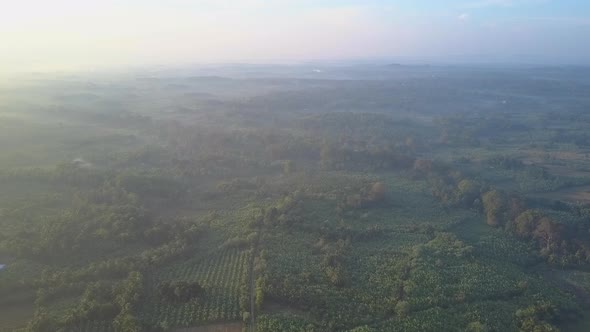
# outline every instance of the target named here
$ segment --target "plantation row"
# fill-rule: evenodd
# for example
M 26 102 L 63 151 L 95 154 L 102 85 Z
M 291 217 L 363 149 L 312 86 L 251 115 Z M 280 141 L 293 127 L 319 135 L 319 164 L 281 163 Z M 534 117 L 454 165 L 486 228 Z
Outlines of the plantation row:
M 565 315 L 578 315 L 573 299 L 543 279 L 531 275 L 527 269 L 539 259 L 527 244 L 483 225 L 482 217 L 469 210 L 446 206 L 429 197 L 418 179 L 414 187 L 406 180 L 390 174 L 384 176 L 389 195 L 379 204 L 368 208 L 344 207 L 342 212 L 336 211 L 333 202 L 346 195 L 321 196 L 314 200 L 305 199 L 300 218 L 292 224 L 268 224 L 269 229 L 263 235 L 262 247 L 265 254 L 265 302 L 257 321 L 257 331 L 383 331 L 486 330 L 499 325 L 503 331 L 516 331 L 526 324 L 555 324 L 553 317 L 541 313 L 545 302 L 564 309 Z M 532 315 L 516 316 L 517 312 L 536 312 Z
M 247 267 L 249 255 L 247 251 L 239 251 L 232 248 L 210 257 L 199 261 L 191 261 L 175 265 L 162 271 L 151 281 L 149 299 L 142 313 L 145 320 L 164 327 L 186 327 L 208 322 L 240 320 L 239 300 L 241 284 L 245 282 L 247 273 Z M 205 295 L 201 298 L 183 303 L 169 303 L 158 298 L 154 285 L 161 281 L 173 281 L 180 281 L 198 282 L 204 289 Z

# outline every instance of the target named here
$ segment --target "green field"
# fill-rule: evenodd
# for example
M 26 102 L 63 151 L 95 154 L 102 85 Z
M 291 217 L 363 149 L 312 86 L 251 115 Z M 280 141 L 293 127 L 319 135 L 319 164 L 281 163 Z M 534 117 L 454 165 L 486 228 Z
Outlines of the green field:
M 291 331 L 585 331 L 590 317 L 590 209 L 586 197 L 590 174 L 587 104 L 587 78 L 572 78 L 564 68 L 515 70 L 487 68 L 467 75 L 463 69 L 442 67 L 380 68 L 355 67 L 354 73 L 338 67 L 324 79 L 307 79 L 306 68 L 288 67 L 278 75 L 274 68 L 260 67 L 258 74 L 238 67 L 219 69 L 220 77 L 159 74 L 146 78 L 131 75 L 54 77 L 50 80 L 26 79 L 0 89 L 0 143 L 0 264 L 6 265 L 0 272 L 0 331 L 114 331 Z M 509 103 L 497 104 L 500 97 Z

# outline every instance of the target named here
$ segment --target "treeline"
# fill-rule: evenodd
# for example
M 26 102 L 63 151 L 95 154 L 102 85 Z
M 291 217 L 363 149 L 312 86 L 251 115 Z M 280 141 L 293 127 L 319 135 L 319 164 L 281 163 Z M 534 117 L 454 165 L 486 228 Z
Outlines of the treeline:
M 564 267 L 590 263 L 590 236 L 582 224 L 577 223 L 569 224 L 559 223 L 546 214 L 529 206 L 526 199 L 514 193 L 508 193 L 481 183 L 469 178 L 445 165 L 427 160 L 416 160 L 414 167 L 417 176 L 426 178 L 431 182 L 432 194 L 446 204 L 474 209 L 484 214 L 488 225 L 503 229 L 507 232 L 524 240 L 532 242 L 537 247 L 539 254 L 550 263 Z M 514 163 L 510 162 L 511 168 Z
M 89 322 L 104 321 L 110 321 L 115 331 L 120 332 L 136 332 L 153 330 L 151 327 L 143 325 L 137 316 L 137 309 L 141 302 L 143 294 L 143 276 L 140 272 L 132 271 L 124 281 L 113 283 L 102 281 L 91 283 L 85 290 L 77 306 L 64 312 L 60 317 L 48 314 L 46 310 L 39 309 L 27 326 L 27 330 L 33 332 L 49 332 L 79 330 L 84 330 Z
M 199 237 L 203 231 L 202 227 L 195 224 L 189 220 L 178 220 L 172 223 L 156 219 L 149 214 L 138 201 L 137 195 L 129 192 L 118 183 L 107 182 L 97 188 L 86 192 L 79 192 L 73 199 L 72 207 L 63 210 L 55 216 L 46 216 L 37 227 L 24 229 L 12 237 L 4 239 L 2 246 L 4 251 L 17 258 L 26 258 L 35 260 L 66 261 L 72 259 L 72 254 L 78 257 L 93 257 L 133 243 L 140 245 L 156 246 L 175 241 L 189 243 Z
M 298 165 L 316 168 L 319 164 L 323 169 L 360 170 L 380 170 L 401 168 L 411 166 L 413 160 L 410 156 L 417 151 L 427 149 L 427 141 L 421 139 L 416 130 L 417 123 L 406 123 L 410 120 L 393 120 L 390 116 L 374 113 L 338 113 L 306 118 L 298 124 L 302 132 L 279 126 L 250 128 L 190 126 L 175 122 L 161 123 L 156 134 L 165 147 L 169 168 L 182 177 L 205 176 L 233 176 L 284 171 L 282 161 L 291 161 Z M 397 130 L 393 131 L 389 125 L 393 125 Z
M 36 290 L 35 305 L 38 311 L 28 325 L 31 331 L 58 331 L 83 330 L 89 322 L 108 321 L 116 331 L 149 331 L 152 327 L 145 325 L 137 315 L 136 311 L 141 299 L 143 287 L 143 274 L 195 252 L 208 230 L 208 222 L 181 218 L 169 220 L 155 218 L 142 206 L 136 194 L 127 190 L 120 180 L 107 181 L 91 190 L 79 190 L 74 196 L 70 207 L 60 210 L 54 215 L 44 215 L 33 228 L 24 223 L 14 236 L 4 237 L 1 242 L 2 252 L 16 259 L 25 259 L 53 265 L 22 286 Z M 183 301 L 203 294 L 199 285 L 185 285 L 178 283 L 161 289 L 163 296 L 171 301 Z M 77 304 L 66 312 L 57 315 L 46 310 L 63 298 L 77 298 Z M 8 294 L 14 291 L 11 284 L 1 284 L 0 294 Z
M 385 124 L 392 123 L 391 119 L 378 114 L 347 114 L 345 121 L 332 124 L 330 119 L 307 120 L 310 132 L 301 133 L 285 128 L 248 128 L 192 126 L 175 122 L 160 122 L 150 130 L 153 135 L 159 138 L 159 144 L 136 148 L 123 152 L 115 152 L 104 155 L 91 155 L 89 160 L 79 158 L 61 163 L 54 168 L 14 170 L 0 170 L 0 181 L 18 180 L 23 181 L 33 179 L 55 185 L 65 185 L 83 189 L 97 187 L 109 180 L 142 198 L 147 197 L 165 198 L 169 201 L 184 199 L 190 191 L 188 184 L 198 183 L 200 179 L 237 177 L 255 174 L 289 174 L 296 170 L 324 168 L 331 170 L 356 170 L 365 171 L 407 168 L 412 166 L 414 152 L 427 149 L 427 143 L 419 138 L 416 132 L 408 131 L 404 134 L 392 133 Z M 403 129 L 407 126 L 401 120 L 394 123 L 397 128 Z M 373 127 L 382 128 L 376 131 Z

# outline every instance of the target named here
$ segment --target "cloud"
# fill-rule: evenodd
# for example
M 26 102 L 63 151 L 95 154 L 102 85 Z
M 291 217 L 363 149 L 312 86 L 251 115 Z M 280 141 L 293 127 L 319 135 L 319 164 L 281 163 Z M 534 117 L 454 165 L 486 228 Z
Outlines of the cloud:
M 551 0 L 479 0 L 477 1 L 472 1 L 463 5 L 462 8 L 476 8 L 497 7 L 512 7 L 524 5 L 537 4 L 549 2 Z
M 462 21 L 468 20 L 470 17 L 471 16 L 467 13 L 461 13 L 457 18 Z
M 590 26 L 590 18 L 568 17 L 518 17 L 511 20 L 518 21 L 522 21 L 537 22 L 547 24 L 553 24 L 551 23 L 557 24 L 561 26 Z
M 466 7 L 478 8 L 479 7 L 494 7 L 492 6 L 509 7 L 513 6 L 519 1 L 513 0 L 481 0 L 476 2 L 472 2 L 468 4 L 466 4 Z

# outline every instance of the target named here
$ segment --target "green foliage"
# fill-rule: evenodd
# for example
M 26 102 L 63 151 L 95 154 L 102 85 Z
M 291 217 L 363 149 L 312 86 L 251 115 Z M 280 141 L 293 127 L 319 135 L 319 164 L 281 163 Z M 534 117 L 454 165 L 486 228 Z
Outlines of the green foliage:
M 256 311 L 260 311 L 263 305 L 264 301 L 264 294 L 265 282 L 263 278 L 259 278 L 256 280 L 255 291 L 255 301 Z
M 504 217 L 505 205 L 506 204 L 505 199 L 501 193 L 496 190 L 492 190 L 487 192 L 482 195 L 482 200 L 484 211 L 485 211 L 488 225 L 496 227 L 501 225 L 504 221 Z
M 241 309 L 241 303 L 243 296 L 241 291 L 242 285 L 246 285 L 247 275 L 247 265 L 249 257 L 247 252 L 229 249 L 213 256 L 174 264 L 165 268 L 158 272 L 158 276 L 150 282 L 149 292 L 146 300 L 141 309 L 141 317 L 151 324 L 156 325 L 164 321 L 171 327 L 185 327 L 208 322 L 240 320 L 245 309 Z M 189 301 L 177 301 L 176 293 L 172 303 L 161 296 L 157 285 L 199 285 L 203 288 Z
M 395 313 L 398 317 L 402 319 L 407 318 L 410 313 L 410 304 L 406 301 L 400 301 L 396 303 L 395 308 Z
M 203 287 L 197 282 L 193 282 L 177 281 L 175 282 L 160 282 L 157 286 L 157 291 L 160 297 L 167 301 L 174 302 L 186 302 L 190 300 L 195 299 L 203 295 L 204 291 Z
M 257 321 L 257 331 L 264 332 L 284 331 L 287 332 L 298 332 L 302 331 L 309 332 L 316 332 L 323 331 L 323 329 L 312 323 L 303 318 L 287 315 L 275 316 L 265 315 L 261 315 Z
M 575 301 L 547 278 L 565 287 L 584 285 L 572 271 L 554 277 L 545 262 L 576 269 L 589 262 L 588 207 L 530 199 L 541 191 L 552 200 L 585 199 L 584 189 L 572 187 L 588 183 L 588 118 L 583 109 L 587 91 L 576 81 L 548 85 L 545 78 L 525 84 L 507 71 L 498 76 L 489 71 L 473 77 L 438 67 L 448 81 L 432 80 L 419 69 L 395 70 L 395 82 L 385 78 L 391 68 L 380 68 L 380 80 L 302 80 L 196 77 L 110 78 L 108 83 L 52 77 L 52 87 L 31 77 L 26 88 L 11 87 L 2 94 L 0 129 L 0 264 L 7 264 L 0 274 L 0 328 L 28 327 L 31 331 L 140 331 L 163 330 L 232 321 L 256 322 L 258 331 L 553 331 L 564 321 L 578 319 Z M 576 100 L 554 114 L 547 96 L 548 86 Z M 487 96 L 513 96 L 499 110 Z M 532 75 L 560 80 L 555 72 Z M 444 109 L 456 110 L 458 114 L 444 115 Z M 493 228 L 484 226 L 480 211 Z M 551 192 L 564 187 L 570 192 Z
M 522 332 L 550 332 L 557 331 L 559 330 L 550 323 L 555 320 L 557 315 L 557 310 L 553 304 L 543 301 L 523 309 L 519 309 L 516 313 L 516 316 L 519 321 L 519 327 Z
M 444 256 L 467 257 L 471 256 L 473 249 L 471 246 L 467 245 L 456 237 L 453 233 L 440 233 L 436 234 L 435 238 L 427 243 L 423 246 L 418 248 L 423 255 L 425 251 L 432 254 L 436 256 L 440 255 Z
M 55 318 L 51 317 L 44 311 L 39 311 L 35 313 L 35 314 L 32 320 L 28 323 L 27 330 L 34 332 L 52 332 L 58 330 L 58 323 Z

